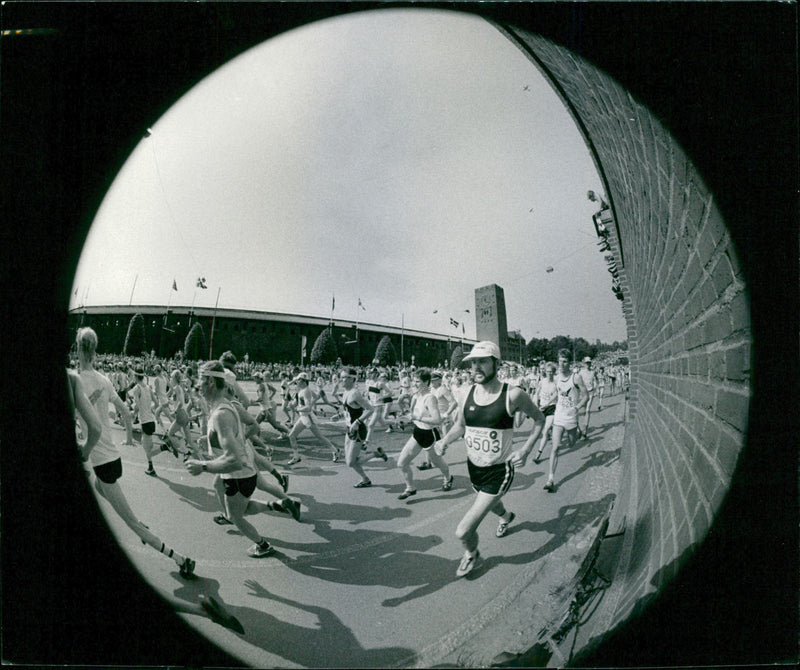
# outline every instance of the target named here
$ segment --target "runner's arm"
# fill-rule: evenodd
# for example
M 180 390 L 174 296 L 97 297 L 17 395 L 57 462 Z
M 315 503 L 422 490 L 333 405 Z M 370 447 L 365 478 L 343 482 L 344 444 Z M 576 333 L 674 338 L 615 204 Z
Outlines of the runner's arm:
M 186 469 L 193 475 L 197 475 L 204 470 L 212 473 L 221 474 L 238 470 L 246 461 L 246 455 L 240 441 L 236 436 L 236 420 L 228 411 L 216 411 L 210 419 L 210 429 L 216 433 L 222 454 L 210 461 L 205 461 L 194 459 L 186 460 Z
M 518 411 L 524 413 L 534 421 L 534 426 L 522 447 L 512 452 L 511 459 L 515 467 L 524 467 L 528 455 L 542 432 L 545 422 L 545 417 L 527 393 L 518 388 L 509 387 L 509 408 L 512 415 Z
M 437 454 L 443 455 L 450 444 L 464 435 L 466 427 L 463 414 L 463 402 L 459 407 L 457 415 L 453 425 L 443 438 L 436 443 L 435 442 L 434 448 Z

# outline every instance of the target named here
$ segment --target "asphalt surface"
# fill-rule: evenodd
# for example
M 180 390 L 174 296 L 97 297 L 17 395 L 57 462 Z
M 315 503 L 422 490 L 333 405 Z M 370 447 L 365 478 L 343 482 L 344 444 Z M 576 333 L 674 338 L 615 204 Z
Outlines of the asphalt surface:
M 560 455 L 554 493 L 545 492 L 547 461 L 519 468 L 504 502 L 517 515 L 504 538 L 496 538 L 497 517 L 489 514 L 479 529 L 482 563 L 464 579 L 454 575 L 463 550 L 453 532 L 473 500 L 462 441 L 454 443 L 445 455 L 456 480 L 450 492 L 441 491 L 442 477 L 438 470 L 420 471 L 413 466 L 418 494 L 402 502 L 396 498 L 405 487 L 395 461 L 411 432 L 376 432 L 372 440 L 389 454 L 389 461 L 370 459 L 365 468 L 374 485 L 365 489 L 353 488 L 359 477 L 342 462 L 333 463 L 328 451 L 307 432 L 299 438 L 304 460 L 293 466 L 284 465 L 291 456 L 289 445 L 268 427 L 264 430 L 279 469 L 290 474 L 289 495 L 303 504 L 301 522 L 264 507 L 272 497 L 258 490 L 253 496 L 247 518 L 277 549 L 272 557 L 253 559 L 245 553 L 252 543 L 234 527 L 214 524 L 213 517 L 219 512 L 209 473 L 193 477 L 167 451 L 154 458 L 158 478 L 146 477 L 144 452 L 139 445 L 121 446 L 124 474 L 120 483 L 133 510 L 163 541 L 196 560 L 197 580 L 182 580 L 173 561 L 142 544 L 101 499 L 100 506 L 120 544 L 140 573 L 160 593 L 194 604 L 201 594 L 217 597 L 245 628 L 241 635 L 200 616 L 179 613 L 193 628 L 247 664 L 258 667 L 415 667 L 488 665 L 500 652 L 521 652 L 530 647 L 544 626 L 552 625 L 570 596 L 567 591 L 618 488 L 624 417 L 624 397 L 617 395 L 604 401 L 604 410 L 593 413 L 591 435 Z M 338 446 L 343 445 L 344 425 L 319 418 L 323 432 Z M 514 441 L 523 440 L 532 425 L 527 421 L 518 431 Z M 125 433 L 115 425 L 115 437 L 121 444 Z

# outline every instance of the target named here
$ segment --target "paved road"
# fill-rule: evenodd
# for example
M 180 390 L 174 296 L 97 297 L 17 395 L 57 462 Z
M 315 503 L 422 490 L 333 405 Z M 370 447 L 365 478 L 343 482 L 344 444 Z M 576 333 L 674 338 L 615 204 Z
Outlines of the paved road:
M 556 493 L 543 492 L 547 465 L 530 462 L 517 473 L 505 504 L 518 515 L 505 538 L 495 538 L 496 516 L 487 517 L 480 529 L 482 566 L 466 578 L 456 579 L 454 573 L 463 550 L 453 531 L 472 501 L 462 442 L 455 443 L 446 454 L 456 481 L 451 492 L 442 492 L 439 470 L 416 472 L 418 494 L 404 502 L 396 499 L 405 486 L 394 462 L 411 431 L 375 434 L 390 456 L 388 463 L 372 459 L 366 468 L 374 487 L 354 490 L 357 476 L 342 463 L 332 463 L 325 448 L 315 445 L 309 433 L 299 441 L 305 452 L 301 463 L 291 467 L 280 466 L 290 457 L 287 441 L 272 440 L 279 468 L 290 473 L 290 494 L 302 502 L 302 521 L 263 509 L 269 495 L 256 491 L 248 518 L 272 543 L 278 554 L 259 560 L 246 556 L 250 542 L 231 526 L 217 526 L 211 519 L 218 511 L 209 473 L 192 478 L 168 452 L 154 459 L 159 478 L 146 477 L 142 447 L 121 446 L 124 469 L 122 485 L 134 511 L 166 542 L 196 559 L 198 579 L 189 583 L 178 576 L 174 563 L 144 545 L 115 516 L 104 500 L 99 503 L 121 545 L 143 576 L 159 591 L 193 603 L 201 592 L 219 597 L 246 628 L 242 636 L 198 616 L 180 615 L 202 634 L 250 665 L 261 667 L 416 667 L 487 664 L 500 651 L 521 651 L 529 647 L 558 604 L 560 588 L 574 575 L 617 488 L 625 402 L 620 395 L 607 400 L 603 410 L 593 415 L 594 432 L 559 460 Z M 341 446 L 344 430 L 341 424 L 323 424 L 323 432 Z M 526 421 L 515 440 L 522 440 L 530 425 Z M 115 428 L 116 439 L 121 443 L 124 432 Z

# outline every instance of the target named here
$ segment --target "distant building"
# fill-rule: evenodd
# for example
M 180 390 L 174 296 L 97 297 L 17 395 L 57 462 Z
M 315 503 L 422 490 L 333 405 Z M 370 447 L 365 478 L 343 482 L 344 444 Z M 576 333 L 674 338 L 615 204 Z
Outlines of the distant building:
M 503 288 L 495 284 L 486 286 L 475 289 L 476 331 L 476 337 L 478 341 L 488 340 L 497 344 L 500 348 L 503 359 L 517 362 L 524 361 L 524 353 L 525 341 L 519 330 L 508 333 L 504 292 Z

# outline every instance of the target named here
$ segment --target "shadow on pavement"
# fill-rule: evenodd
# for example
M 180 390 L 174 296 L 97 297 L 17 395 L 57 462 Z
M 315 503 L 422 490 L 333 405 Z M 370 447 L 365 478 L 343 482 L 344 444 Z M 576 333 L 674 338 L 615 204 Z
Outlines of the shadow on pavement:
M 561 486 L 568 481 L 577 477 L 583 474 L 591 468 L 608 466 L 619 459 L 621 451 L 621 447 L 613 450 L 603 451 L 595 451 L 583 457 L 584 462 L 581 467 L 558 481 L 558 485 Z

